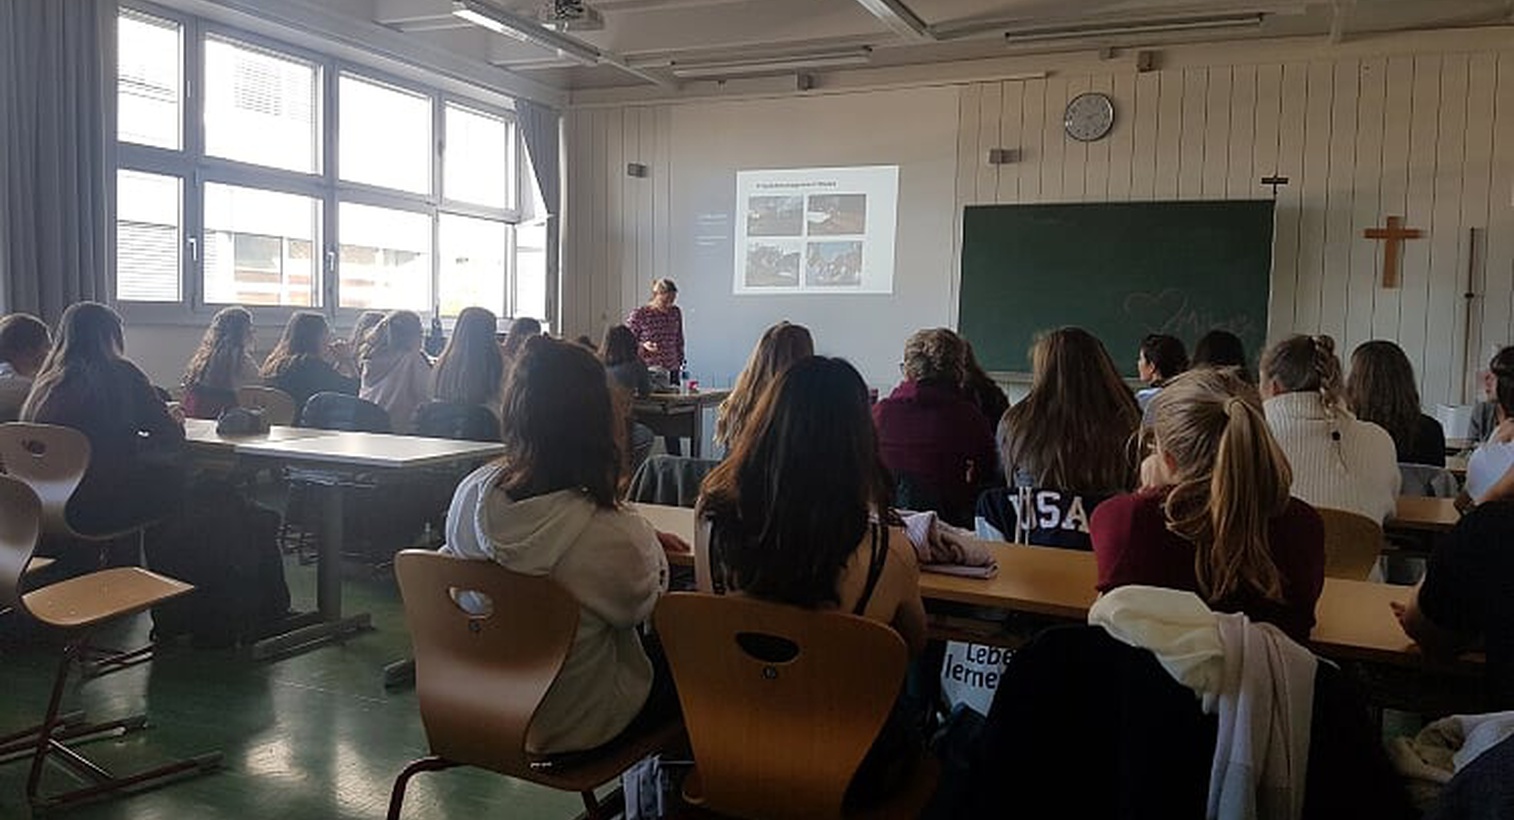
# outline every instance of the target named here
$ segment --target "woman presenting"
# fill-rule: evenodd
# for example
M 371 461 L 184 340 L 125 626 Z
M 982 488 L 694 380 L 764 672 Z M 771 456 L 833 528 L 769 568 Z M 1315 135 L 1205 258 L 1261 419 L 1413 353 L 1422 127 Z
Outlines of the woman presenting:
M 660 278 L 653 281 L 651 301 L 631 312 L 625 323 L 636 337 L 639 354 L 648 366 L 660 366 L 668 371 L 671 383 L 676 385 L 680 380 L 680 371 L 684 361 L 684 341 L 681 311 L 675 305 L 678 289 L 672 279 Z

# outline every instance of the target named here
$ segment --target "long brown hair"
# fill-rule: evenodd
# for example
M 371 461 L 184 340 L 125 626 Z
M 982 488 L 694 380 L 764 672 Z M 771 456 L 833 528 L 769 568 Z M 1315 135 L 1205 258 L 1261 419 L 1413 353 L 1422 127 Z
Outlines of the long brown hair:
M 239 306 L 231 306 L 222 309 L 215 314 L 198 347 L 188 363 L 183 379 L 183 386 L 188 387 L 199 385 L 212 388 L 232 389 L 248 355 L 248 345 L 251 340 L 253 329 L 252 315 L 247 309 Z
M 1400 454 L 1412 452 L 1418 430 L 1421 412 L 1419 395 L 1412 365 L 1402 349 L 1391 341 L 1375 340 L 1360 344 L 1352 353 L 1350 373 L 1346 383 L 1346 395 L 1351 411 L 1359 419 L 1377 424 L 1390 433 Z
M 616 414 L 604 368 L 593 352 L 577 344 L 539 336 L 526 340 L 510 371 L 503 394 L 501 437 L 506 451 L 498 462 L 502 468 L 498 485 L 516 501 L 569 489 L 581 491 L 601 508 L 615 508 L 622 458 L 614 431 L 623 424 Z
M 1084 329 L 1068 326 L 1046 334 L 1037 341 L 1032 352 L 1033 383 L 1028 396 L 1005 413 L 997 431 L 1001 455 L 1008 481 L 1014 486 L 1017 471 L 1028 472 L 1036 486 L 1072 491 L 1102 493 L 1129 489 L 1134 484 L 1136 462 L 1132 439 L 1141 422 L 1141 411 L 1102 343 Z
M 1169 459 L 1176 479 L 1165 500 L 1168 528 L 1195 545 L 1195 571 L 1201 593 L 1211 604 L 1248 590 L 1275 601 L 1283 598 L 1281 575 L 1271 556 L 1268 534 L 1269 520 L 1283 513 L 1289 502 L 1292 473 L 1286 458 L 1270 432 L 1255 391 L 1233 371 L 1203 368 L 1176 377 L 1152 400 L 1153 430 L 1159 454 Z
M 1333 414 L 1345 410 L 1340 362 L 1335 353 L 1335 343 L 1332 337 L 1325 335 L 1293 335 L 1279 342 L 1265 352 L 1260 364 L 1261 381 L 1265 385 L 1272 382 L 1280 393 L 1303 392 L 1318 392 L 1325 408 Z
M 125 406 L 126 397 L 118 394 L 117 381 L 111 377 L 110 368 L 124 357 L 123 320 L 111 307 L 95 302 L 77 302 L 66 308 L 60 320 L 56 341 L 38 373 L 20 414 L 21 420 L 32 421 L 55 390 L 70 384 L 82 384 L 82 393 L 98 402 L 100 413 L 114 413 Z
M 358 349 L 358 360 L 367 360 L 421 351 L 424 332 L 420 316 L 412 310 L 395 310 L 388 313 L 365 335 Z
M 736 588 L 758 597 L 806 607 L 839 603 L 838 583 L 841 572 L 868 531 L 872 516 L 890 519 L 893 487 L 879 457 L 866 386 L 857 371 L 843 359 L 812 356 L 801 360 L 782 373 L 762 397 L 729 456 L 706 477 L 701 488 L 700 515 L 711 523 L 711 541 L 722 552 L 722 564 L 710 568 Z
M 503 385 L 504 369 L 503 357 L 495 339 L 496 315 L 483 307 L 467 307 L 460 312 L 447 343 L 433 370 L 433 394 L 435 399 L 470 405 L 491 405 L 499 401 Z
M 325 317 L 318 313 L 307 311 L 297 311 L 289 319 L 278 342 L 265 360 L 260 373 L 265 378 L 277 378 L 297 363 L 307 360 L 325 360 L 325 343 L 329 333 L 329 326 Z
M 731 448 L 766 389 L 785 370 L 799 360 L 814 354 L 813 339 L 807 327 L 782 321 L 766 329 L 751 353 L 730 394 L 718 407 L 715 430 L 715 441 L 724 447 Z
M 622 323 L 607 328 L 598 351 L 598 355 L 607 367 L 623 364 L 639 360 L 638 345 L 635 334 Z

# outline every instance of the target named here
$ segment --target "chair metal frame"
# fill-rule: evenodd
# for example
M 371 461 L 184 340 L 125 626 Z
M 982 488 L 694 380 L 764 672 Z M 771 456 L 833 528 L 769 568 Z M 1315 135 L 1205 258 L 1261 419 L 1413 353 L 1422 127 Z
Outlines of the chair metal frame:
M 394 565 L 414 648 L 418 704 L 432 754 L 409 764 L 395 779 L 387 818 L 399 820 L 408 783 L 415 774 L 469 765 L 557 789 L 579 792 L 590 820 L 608 820 L 616 807 L 597 798 L 593 789 L 614 779 L 635 762 L 676 743 L 682 736 L 681 724 L 673 720 L 636 736 L 619 738 L 598 749 L 558 756 L 535 755 L 527 751 L 527 740 L 534 717 L 567 657 L 578 629 L 579 605 L 566 590 L 549 578 L 520 575 L 491 562 L 463 559 L 428 550 L 401 550 Z M 489 598 L 491 612 L 470 615 L 453 599 L 454 590 L 476 591 Z

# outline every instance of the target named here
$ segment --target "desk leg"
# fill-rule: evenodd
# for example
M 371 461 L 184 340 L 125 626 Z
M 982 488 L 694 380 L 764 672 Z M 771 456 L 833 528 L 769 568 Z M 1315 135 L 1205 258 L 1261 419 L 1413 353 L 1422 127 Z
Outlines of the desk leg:
M 344 488 L 338 484 L 321 488 L 323 517 L 317 568 L 317 602 L 320 621 L 256 642 L 253 646 L 253 658 L 262 659 L 291 654 L 331 642 L 370 628 L 370 616 L 365 613 L 347 617 L 342 617 L 341 557 L 344 540 Z

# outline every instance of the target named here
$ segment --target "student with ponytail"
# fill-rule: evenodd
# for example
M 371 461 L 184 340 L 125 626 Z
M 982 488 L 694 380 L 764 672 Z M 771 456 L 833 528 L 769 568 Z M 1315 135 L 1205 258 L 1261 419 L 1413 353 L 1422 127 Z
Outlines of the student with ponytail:
M 1331 337 L 1294 335 L 1268 349 L 1261 362 L 1260 385 L 1267 421 L 1293 472 L 1292 494 L 1316 507 L 1353 511 L 1380 523 L 1394 512 L 1401 482 L 1396 447 L 1389 433 L 1375 424 L 1358 420 L 1346 406 L 1340 365 Z
M 1173 379 L 1153 400 L 1150 434 L 1154 439 L 1153 486 L 1103 502 L 1093 513 L 1090 528 L 1098 569 L 1098 588 L 1101 592 L 1125 585 L 1146 585 L 1193 591 L 1219 611 L 1241 611 L 1256 620 L 1274 624 L 1296 640 L 1304 641 L 1315 623 L 1314 606 L 1323 586 L 1324 538 L 1321 517 L 1307 504 L 1289 495 L 1292 476 L 1287 459 L 1270 432 L 1255 392 L 1232 372 L 1202 368 Z

